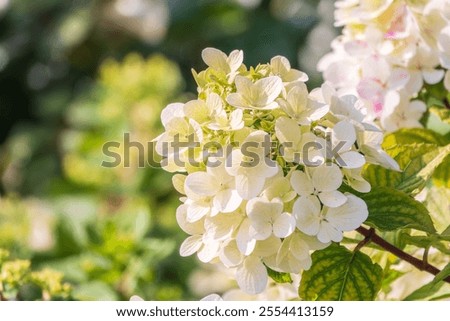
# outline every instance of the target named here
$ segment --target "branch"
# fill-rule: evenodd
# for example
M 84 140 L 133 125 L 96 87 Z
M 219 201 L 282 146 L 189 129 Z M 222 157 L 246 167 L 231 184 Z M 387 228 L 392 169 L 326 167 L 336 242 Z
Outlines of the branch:
M 371 229 L 367 229 L 361 226 L 355 230 L 367 238 L 366 244 L 369 240 L 378 245 L 387 251 L 393 254 L 399 258 L 406 261 L 421 271 L 425 271 L 434 275 L 436 275 L 441 272 L 439 269 L 425 261 L 416 258 L 407 253 L 388 242 L 379 236 Z M 443 281 L 450 283 L 450 276 L 447 276 Z

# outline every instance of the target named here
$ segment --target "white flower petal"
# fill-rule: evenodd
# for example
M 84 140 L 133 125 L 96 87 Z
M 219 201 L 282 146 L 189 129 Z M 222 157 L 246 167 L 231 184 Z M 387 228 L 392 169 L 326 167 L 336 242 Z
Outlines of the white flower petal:
M 290 118 L 286 117 L 281 117 L 276 120 L 275 126 L 275 130 L 276 136 L 282 145 L 283 144 L 287 143 L 291 145 L 286 145 L 286 147 L 291 148 L 295 148 L 300 141 L 301 137 L 301 130 L 299 126 L 296 121 Z
M 239 195 L 241 197 L 245 200 L 248 200 L 257 196 L 262 190 L 264 186 L 265 181 L 264 177 L 255 176 L 238 175 L 236 178 L 236 188 Z
M 345 120 L 338 123 L 333 127 L 332 132 L 332 136 L 331 138 L 333 147 L 337 146 L 338 144 L 342 145 L 340 151 L 345 151 L 350 149 L 353 145 L 356 140 L 356 133 L 353 125 L 348 121 Z
M 200 172 L 195 172 L 187 176 L 185 182 L 185 190 L 189 190 L 198 195 L 205 196 L 212 196 L 216 194 L 218 189 L 217 182 L 212 176 L 204 172 L 198 171 Z
M 232 106 L 238 108 L 251 108 L 250 102 L 245 99 L 241 94 L 237 93 L 231 93 L 226 97 L 226 101 Z
M 423 71 L 422 69 L 422 74 L 425 81 L 429 84 L 435 84 L 441 81 L 444 76 L 444 72 L 446 71 L 439 69 L 424 69 Z
M 299 83 L 298 85 L 291 89 L 288 93 L 287 97 L 287 101 L 289 104 L 291 108 L 294 113 L 294 115 L 289 115 L 293 117 L 299 114 L 305 110 L 307 106 L 308 102 L 308 91 L 305 83 Z
M 197 256 L 201 262 L 205 263 L 209 263 L 210 262 L 219 255 L 220 246 L 219 242 L 209 241 L 208 242 L 204 242 L 202 248 L 197 252 Z
M 355 151 L 350 151 L 343 153 L 339 154 L 340 158 L 336 159 L 337 162 L 341 167 L 346 168 L 357 168 L 362 167 L 365 163 L 365 157 L 361 154 Z
M 450 71 L 447 71 L 444 79 L 444 85 L 447 90 L 450 91 Z
M 337 165 L 333 163 L 329 164 L 324 164 L 318 167 L 311 169 L 312 173 L 312 176 L 311 180 L 313 185 L 316 190 L 321 191 L 326 191 L 328 192 L 336 190 L 341 186 L 343 176 L 341 171 Z
M 203 221 L 189 222 L 188 221 L 187 214 L 187 210 L 189 206 L 188 204 L 182 204 L 177 208 L 176 213 L 176 219 L 178 224 L 184 232 L 185 232 L 191 235 L 200 234 L 204 233 L 204 228 Z
M 280 238 L 284 238 L 292 234 L 295 229 L 296 223 L 296 222 L 295 218 L 291 215 L 287 213 L 282 213 L 275 221 L 273 224 L 273 232 L 275 236 Z
M 364 144 L 360 148 L 365 157 L 367 163 L 376 164 L 380 165 L 388 169 L 396 171 L 400 171 L 398 163 L 390 156 L 379 146 L 375 146 Z
M 207 204 L 201 201 L 197 201 L 188 205 L 187 210 L 187 221 L 191 223 L 195 222 L 210 214 L 211 210 L 211 207 Z
M 343 235 L 341 231 L 338 230 L 333 226 L 329 223 L 325 221 L 321 221 L 320 227 L 319 231 L 317 235 L 318 240 L 323 243 L 330 242 L 330 241 L 339 242 L 343 239 Z
M 254 83 L 254 91 L 258 94 L 255 102 L 257 107 L 262 107 L 266 106 L 274 101 L 280 94 L 283 88 L 283 84 L 281 78 L 277 76 L 271 76 L 264 78 L 260 79 Z
M 349 231 L 353 230 L 357 228 L 367 219 L 368 215 L 368 211 L 366 203 L 361 199 L 351 194 L 347 194 L 347 202 L 341 206 L 336 208 L 332 208 L 328 209 L 326 216 L 327 221 L 331 224 L 336 228 L 342 231 Z
M 272 235 L 268 238 L 264 240 L 257 241 L 255 249 L 252 255 L 260 257 L 268 257 L 273 255 L 276 254 L 279 249 L 281 245 L 281 241 L 279 238 Z
M 391 69 L 389 64 L 385 59 L 378 55 L 372 55 L 365 58 L 362 63 L 362 69 L 363 77 L 367 79 L 376 79 L 378 82 L 385 83 L 389 77 L 391 73 Z
M 201 301 L 223 301 L 222 297 L 217 294 L 211 294 L 206 296 L 203 298 L 199 300 Z
M 318 237 L 309 236 L 302 233 L 298 233 L 301 235 L 301 239 L 309 245 L 310 250 L 318 250 L 323 249 L 329 246 L 330 244 L 330 242 L 321 242 L 316 238 Z
M 204 227 L 209 237 L 216 241 L 219 240 L 223 240 L 228 239 L 239 225 L 240 214 L 234 213 L 229 214 L 223 214 L 217 215 L 213 217 L 206 217 L 204 223 Z
M 366 193 L 370 192 L 371 188 L 371 187 L 370 183 L 363 179 L 359 180 L 354 180 L 349 183 L 350 187 L 351 187 L 357 191 L 362 193 Z
M 263 292 L 266 287 L 268 279 L 267 271 L 265 267 L 258 257 L 247 257 L 241 266 L 237 268 L 236 273 L 236 279 L 240 288 L 245 292 L 249 294 L 257 294 Z
M 311 121 L 315 121 L 320 119 L 323 117 L 328 113 L 330 109 L 329 105 L 327 105 L 317 102 L 310 100 L 309 100 L 308 104 L 308 108 L 307 112 L 309 120 Z M 305 123 L 301 125 L 309 125 Z
M 279 55 L 274 57 L 270 59 L 270 64 L 272 68 L 272 72 L 276 75 L 282 76 L 283 75 L 288 72 L 291 68 L 291 67 L 290 63 L 288 59 L 282 56 Z
M 191 118 L 201 124 L 207 121 L 210 114 L 210 109 L 209 111 L 208 107 L 204 101 L 200 100 L 190 100 L 192 101 L 187 102 L 184 107 L 184 112 L 187 118 Z
M 299 197 L 294 204 L 293 209 L 293 214 L 296 219 L 296 225 L 298 229 L 308 235 L 315 235 L 319 232 L 320 224 L 320 204 L 316 198 L 303 197 Z
M 311 181 L 310 180 L 306 174 L 302 171 L 301 171 L 295 170 L 297 171 L 292 172 L 291 176 L 290 181 L 292 187 L 298 195 L 310 195 L 314 192 L 314 188 Z
M 229 189 L 225 189 L 225 190 L 218 191 L 216 195 L 214 196 L 213 203 L 214 207 L 220 212 L 225 213 L 230 213 L 234 211 L 239 207 L 242 202 L 242 198 L 241 198 L 236 190 Z
M 228 174 L 232 176 L 236 176 L 239 175 L 240 171 L 242 171 L 241 163 L 243 162 L 244 156 L 241 151 L 240 149 L 234 149 L 228 156 L 226 163 L 225 169 Z
M 255 234 L 254 230 L 251 226 L 250 221 L 249 219 L 244 219 L 241 224 L 238 231 L 236 238 L 237 245 L 240 252 L 244 255 L 250 255 L 253 251 L 255 247 L 256 243 L 256 239 L 254 238 L 254 234 Z
M 346 202 L 347 200 L 346 196 L 342 193 L 336 190 L 335 191 L 323 192 L 319 193 L 319 198 L 322 203 L 326 206 L 331 207 L 336 207 L 340 206 Z
M 191 236 L 184 240 L 180 247 L 180 255 L 184 257 L 189 256 L 193 254 L 199 250 L 203 243 L 202 242 L 202 236 L 200 235 L 193 235 L 195 236 Z
M 304 239 L 306 235 L 300 232 L 295 232 L 291 237 L 290 247 L 290 251 L 294 257 L 295 257 L 299 260 L 303 260 L 310 256 L 310 248 L 307 243 Z
M 244 257 L 240 251 L 239 250 L 236 241 L 232 240 L 224 247 L 222 249 L 219 255 L 219 257 L 221 261 L 226 267 L 231 268 L 229 267 L 234 267 L 242 263 Z
M 210 67 L 219 71 L 221 71 L 227 73 L 230 71 L 229 64 L 228 66 L 227 58 L 226 54 L 219 50 L 214 48 L 205 48 L 202 52 L 202 58 L 205 63 Z
M 243 76 L 236 76 L 235 81 L 236 89 L 238 94 L 239 93 L 242 97 L 249 98 L 250 98 L 252 94 L 252 88 L 254 85 L 251 79 L 248 78 Z
M 231 70 L 231 72 L 234 72 L 238 70 L 242 64 L 243 63 L 244 55 L 242 50 L 233 50 L 229 55 L 227 59 L 228 64 Z
M 272 222 L 281 214 L 283 207 L 283 202 L 275 200 L 276 201 L 267 201 L 261 198 L 254 198 L 249 201 L 246 206 L 246 210 L 252 226 L 255 230 L 257 234 L 254 236 L 258 240 L 264 240 L 268 238 L 272 233 Z
M 243 117 L 243 113 L 242 110 L 238 109 L 231 112 L 229 121 L 231 130 L 238 130 L 244 127 Z
M 181 118 L 185 116 L 184 111 L 184 104 L 182 103 L 172 103 L 168 105 L 161 111 L 161 121 L 164 126 L 173 118 Z
M 394 90 L 398 90 L 404 87 L 408 82 L 410 77 L 407 69 L 401 68 L 394 68 L 389 79 L 388 87 Z

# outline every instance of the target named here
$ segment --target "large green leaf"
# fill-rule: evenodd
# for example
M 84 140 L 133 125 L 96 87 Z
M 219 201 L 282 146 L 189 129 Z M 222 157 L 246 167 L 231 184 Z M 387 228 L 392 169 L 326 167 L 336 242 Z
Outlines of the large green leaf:
M 412 228 L 430 233 L 436 232 L 432 220 L 429 215 L 427 208 L 423 204 L 401 191 L 388 187 L 375 187 L 368 193 L 359 195 L 366 203 L 368 207 L 369 215 L 365 223 L 382 231 L 392 231 L 401 228 Z
M 450 189 L 450 155 L 448 155 L 439 166 L 438 166 L 433 175 L 433 181 L 434 185 L 446 187 L 446 188 Z
M 385 149 L 391 149 L 397 146 L 405 145 L 422 143 L 429 144 L 434 144 L 440 146 L 446 146 L 449 142 L 447 138 L 431 130 L 423 128 L 405 128 L 397 131 L 393 133 L 386 135 L 383 141 L 382 147 Z
M 433 174 L 435 170 L 444 160 L 450 153 L 450 145 L 440 147 L 434 144 L 420 143 L 418 144 L 396 145 L 396 146 L 386 150 L 399 164 L 403 172 L 398 172 L 386 169 L 378 165 L 370 165 L 365 168 L 363 175 L 374 187 L 385 186 L 392 187 L 410 194 L 415 195 L 421 191 Z
M 438 274 L 436 276 L 431 282 L 421 287 L 413 292 L 404 299 L 405 300 L 409 301 L 414 300 L 419 300 L 427 298 L 435 294 L 444 284 L 443 280 L 447 277 L 450 276 L 450 264 L 446 264 L 448 265 Z
M 325 249 L 314 252 L 312 256 L 312 267 L 308 270 L 303 272 L 299 292 L 300 297 L 305 300 L 336 301 L 347 301 L 356 300 L 363 301 L 374 300 L 376 295 L 381 288 L 382 274 L 382 268 L 377 264 L 372 262 L 370 257 L 358 251 L 353 253 L 341 245 L 333 244 Z

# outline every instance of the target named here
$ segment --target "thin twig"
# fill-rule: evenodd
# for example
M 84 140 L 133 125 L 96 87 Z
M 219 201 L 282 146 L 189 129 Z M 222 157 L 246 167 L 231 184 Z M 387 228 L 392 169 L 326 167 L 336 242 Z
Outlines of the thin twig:
M 365 234 L 365 238 L 358 243 L 354 250 L 354 252 L 356 252 L 358 251 L 372 240 L 372 236 L 376 233 L 375 232 L 374 228 L 370 228 L 369 231 L 369 232 L 366 236 Z
M 367 229 L 362 226 L 356 229 L 359 233 L 366 237 L 370 237 L 370 241 L 371 241 L 401 259 L 406 261 L 421 271 L 425 271 L 434 275 L 436 275 L 441 272 L 439 269 L 434 266 L 407 253 L 388 242 L 376 234 L 374 230 L 372 233 L 371 229 Z M 448 276 L 442 280 L 449 283 L 450 283 L 450 276 Z
M 428 263 L 428 256 L 430 247 L 429 246 L 425 248 L 423 256 L 423 266 L 425 267 Z

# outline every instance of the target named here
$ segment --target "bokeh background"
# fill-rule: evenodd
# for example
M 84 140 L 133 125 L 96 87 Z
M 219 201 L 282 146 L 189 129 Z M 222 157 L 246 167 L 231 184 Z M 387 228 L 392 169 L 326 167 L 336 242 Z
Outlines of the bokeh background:
M 200 50 L 206 47 L 216 47 L 227 53 L 234 49 L 244 49 L 244 64 L 251 65 L 268 62 L 274 55 L 285 55 L 294 67 L 310 74 L 309 88 L 319 85 L 321 78 L 316 69 L 317 60 L 330 49 L 330 41 L 340 32 L 333 27 L 333 1 L 325 0 L 0 0 L 0 249 L 9 251 L 9 259 L 0 251 L 4 299 L 128 300 L 134 294 L 149 300 L 195 300 L 209 293 L 223 291 L 234 286 L 230 278 L 223 277 L 223 273 L 201 265 L 195 258 L 180 258 L 178 248 L 185 236 L 176 224 L 175 213 L 179 197 L 172 187 L 170 175 L 162 170 L 149 167 L 139 168 L 139 154 L 132 153 L 130 167 L 105 168 L 100 165 L 105 160 L 101 147 L 108 141 L 123 142 L 124 133 L 145 146 L 162 131 L 158 115 L 167 103 L 192 99 L 197 91 L 190 71 L 205 69 Z

